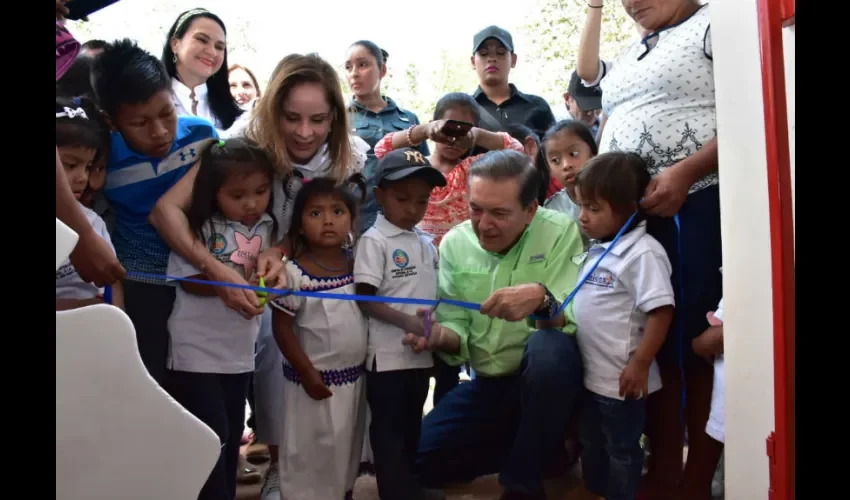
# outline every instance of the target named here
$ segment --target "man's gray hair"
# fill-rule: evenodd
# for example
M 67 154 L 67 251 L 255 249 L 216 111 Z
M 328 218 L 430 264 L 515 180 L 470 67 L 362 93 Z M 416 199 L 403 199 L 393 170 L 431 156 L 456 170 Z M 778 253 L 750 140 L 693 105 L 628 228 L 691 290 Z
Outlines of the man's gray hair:
M 537 200 L 540 191 L 541 177 L 537 169 L 533 164 L 531 159 L 524 153 L 508 149 L 491 151 L 484 154 L 471 164 L 469 174 L 469 183 L 475 176 L 496 181 L 510 180 L 515 179 L 520 183 L 520 204 L 524 209 Z

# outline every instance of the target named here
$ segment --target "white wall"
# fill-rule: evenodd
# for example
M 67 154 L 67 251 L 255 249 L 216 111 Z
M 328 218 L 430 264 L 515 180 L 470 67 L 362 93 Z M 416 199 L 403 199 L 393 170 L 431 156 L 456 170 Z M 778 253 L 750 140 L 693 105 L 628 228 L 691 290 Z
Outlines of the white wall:
M 786 85 L 786 90 L 788 106 L 789 140 L 792 190 L 792 206 L 795 201 L 795 113 L 795 25 L 784 29 L 784 42 Z M 795 210 L 794 211 L 794 223 L 796 223 Z
M 765 440 L 774 427 L 773 361 L 771 273 L 764 119 L 756 0 L 712 0 L 711 6 L 718 122 L 721 206 L 724 262 L 726 401 L 726 499 L 731 500 L 767 500 L 769 474 Z M 794 131 L 794 28 L 786 30 L 786 49 L 789 104 L 789 126 Z M 792 179 L 794 145 L 792 132 Z

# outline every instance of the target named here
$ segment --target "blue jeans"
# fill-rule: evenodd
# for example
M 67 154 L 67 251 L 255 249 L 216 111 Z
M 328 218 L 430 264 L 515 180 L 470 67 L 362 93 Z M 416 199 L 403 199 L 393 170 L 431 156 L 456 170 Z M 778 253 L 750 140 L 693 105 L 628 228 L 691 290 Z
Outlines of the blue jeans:
M 618 400 L 590 393 L 582 410 L 580 432 L 582 472 L 586 488 L 593 493 L 608 500 L 634 500 L 639 490 L 643 461 L 643 452 L 640 446 L 640 437 L 643 432 L 646 416 L 646 399 Z
M 450 483 L 471 481 L 480 476 L 499 472 L 501 484 L 508 489 L 532 495 L 543 493 L 543 468 L 563 447 L 569 418 L 581 389 L 582 367 L 575 337 L 556 330 L 539 330 L 529 337 L 519 371 L 513 374 L 496 377 L 478 376 L 469 382 L 459 385 L 446 394 L 442 400 L 423 420 L 416 470 L 422 484 L 427 487 L 438 488 Z

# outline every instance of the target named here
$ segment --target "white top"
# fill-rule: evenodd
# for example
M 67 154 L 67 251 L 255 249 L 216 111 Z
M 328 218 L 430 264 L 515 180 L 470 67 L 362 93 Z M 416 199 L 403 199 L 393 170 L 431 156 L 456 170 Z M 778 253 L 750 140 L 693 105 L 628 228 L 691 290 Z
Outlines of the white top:
M 603 112 L 608 116 L 599 144 L 599 153 L 615 150 L 629 151 L 639 154 L 648 164 L 649 172 L 654 175 L 694 153 L 717 136 L 715 113 L 715 89 L 713 69 L 709 6 L 705 5 L 689 18 L 679 24 L 650 35 L 626 48 L 613 62 L 601 62 L 597 80 L 583 83 L 588 86 L 601 85 Z M 718 183 L 717 173 L 713 173 L 694 184 L 690 193 Z
M 285 183 L 279 175 L 272 184 L 273 196 L 273 214 L 277 218 L 278 228 L 277 241 L 282 241 L 291 224 L 294 201 L 304 182 L 296 176 L 291 176 Z M 294 164 L 296 170 L 306 179 L 310 179 L 327 176 L 331 170 L 331 162 L 327 144 L 324 144 L 307 164 Z M 352 158 L 346 176 L 352 175 L 356 173 L 362 173 L 367 159 L 367 153 L 370 147 L 364 140 L 355 135 L 349 135 L 350 146 Z
M 624 234 L 582 286 L 574 299 L 574 311 L 577 327 L 577 339 L 584 366 L 584 385 L 589 391 L 602 396 L 623 400 L 619 393 L 619 377 L 642 341 L 648 313 L 657 308 L 674 304 L 674 293 L 671 282 L 672 268 L 664 249 L 658 241 L 646 233 L 644 221 L 632 230 Z M 581 276 L 595 263 L 610 243 L 593 242 L 583 262 Z M 654 360 L 650 368 L 648 384 L 650 394 L 660 389 L 661 383 L 657 365 Z
M 711 406 L 709 418 L 706 427 L 706 433 L 714 439 L 725 444 L 725 407 L 724 403 L 725 393 L 724 354 L 717 354 L 714 359 L 714 379 Z M 721 299 L 715 312 L 714 315 L 718 320 L 723 321 L 723 300 Z
M 354 272 L 355 282 L 371 285 L 377 288 L 377 295 L 391 297 L 437 299 L 438 253 L 431 235 L 416 228 L 412 231 L 403 230 L 389 222 L 382 214 L 378 214 L 375 224 L 363 234 L 357 245 L 355 256 Z M 402 343 L 405 332 L 401 329 L 375 318 L 369 317 L 369 347 L 366 363 L 367 370 L 373 370 L 373 361 L 377 372 L 418 368 L 429 368 L 433 366 L 433 356 L 426 354 L 417 354 Z M 395 309 L 413 315 L 421 306 L 413 304 L 386 304 Z
M 544 202 L 544 207 L 553 210 L 566 214 L 574 221 L 578 222 L 580 211 L 580 207 L 573 202 L 566 191 L 566 189 L 562 189 L 554 194 Z
M 261 322 L 261 315 L 248 320 L 226 306 L 218 296 L 201 296 L 188 293 L 181 286 L 177 286 L 175 302 L 168 323 L 170 342 L 168 357 L 168 368 L 179 371 L 230 374 L 250 372 L 254 370 L 254 344 Z M 241 273 L 247 280 L 252 277 L 259 253 L 272 245 L 272 218 L 266 213 L 251 229 L 239 222 L 229 221 L 218 215 L 204 225 L 203 232 L 208 249 L 215 258 Z M 199 275 L 200 271 L 175 252 L 170 253 L 167 275 L 179 277 L 189 277 Z
M 568 215 L 574 222 L 579 223 L 580 207 L 571 200 L 565 188 L 557 192 L 544 202 L 544 207 Z M 589 240 L 585 234 L 580 231 L 584 249 L 587 249 L 589 245 Z
M 56 298 L 83 299 L 91 299 L 103 294 L 103 288 L 98 288 L 92 283 L 85 282 L 79 275 L 69 259 L 65 259 L 56 270 Z M 80 204 L 80 207 L 96 233 L 104 239 L 110 247 L 114 253 L 115 251 L 104 220 L 92 210 Z
M 224 129 L 222 124 L 213 113 L 209 105 L 209 101 L 207 84 L 204 83 L 192 89 L 188 87 L 182 82 L 175 78 L 172 78 L 172 97 L 178 116 L 197 116 L 207 120 L 214 125 L 218 132 L 220 138 L 225 139 L 244 135 L 251 118 L 252 112 L 247 111 L 241 114 L 233 123 L 229 129 Z M 191 96 L 194 89 L 195 99 L 197 102 L 196 114 L 192 114 L 192 109 L 193 101 Z
M 294 332 L 303 351 L 318 371 L 337 371 L 362 366 L 366 357 L 368 336 L 367 322 L 356 302 L 348 300 L 324 299 L 291 295 L 281 295 L 269 303 L 277 309 L 295 317 Z M 287 283 L 293 283 L 293 289 L 312 292 L 342 294 L 355 294 L 354 275 L 348 273 L 333 277 L 318 277 L 308 274 L 293 259 L 286 263 Z

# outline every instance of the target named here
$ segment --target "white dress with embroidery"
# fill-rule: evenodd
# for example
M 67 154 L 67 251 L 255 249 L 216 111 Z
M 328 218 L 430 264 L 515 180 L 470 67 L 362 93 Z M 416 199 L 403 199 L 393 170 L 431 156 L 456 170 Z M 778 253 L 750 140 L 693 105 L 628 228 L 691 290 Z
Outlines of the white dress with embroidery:
M 284 380 L 279 367 L 283 358 L 273 338 L 271 330 L 271 313 L 266 311 L 258 338 L 255 360 L 254 382 L 256 433 L 258 441 L 273 445 L 280 443 L 280 431 L 287 413 L 280 397 Z M 280 242 L 288 230 L 291 223 L 294 199 L 303 184 L 301 178 L 292 175 L 286 183 L 277 178 L 273 185 L 273 214 L 277 221 L 278 231 L 274 241 Z M 328 175 L 332 167 L 326 144 L 317 153 L 306 165 L 294 165 L 303 178 L 310 179 Z M 351 157 L 347 175 L 362 172 L 365 164 L 370 146 L 360 138 L 350 134 Z M 371 453 L 364 453 L 364 462 L 371 463 Z
M 349 498 L 359 471 L 366 430 L 367 405 L 365 395 L 364 363 L 367 352 L 367 322 L 355 301 L 311 298 L 290 295 L 277 298 L 271 305 L 280 311 L 294 316 L 294 332 L 305 354 L 320 373 L 334 396 L 321 401 L 314 400 L 307 394 L 295 369 L 284 359 L 282 366 L 283 378 L 283 406 L 285 410 L 279 452 L 281 500 L 343 500 Z M 310 276 L 293 260 L 287 263 L 287 276 L 300 290 L 341 294 L 355 294 L 353 273 L 331 278 Z

